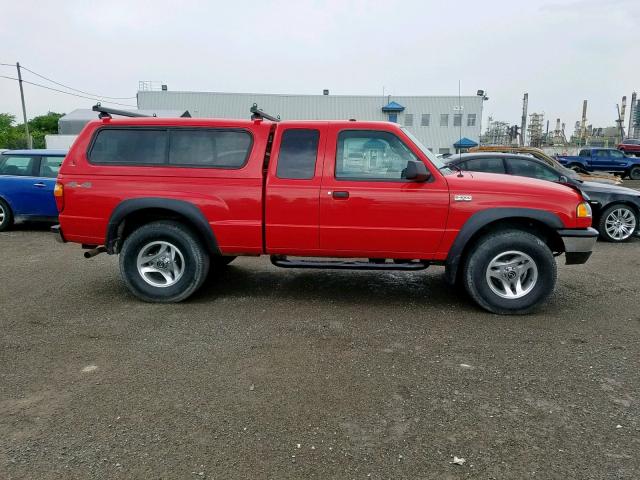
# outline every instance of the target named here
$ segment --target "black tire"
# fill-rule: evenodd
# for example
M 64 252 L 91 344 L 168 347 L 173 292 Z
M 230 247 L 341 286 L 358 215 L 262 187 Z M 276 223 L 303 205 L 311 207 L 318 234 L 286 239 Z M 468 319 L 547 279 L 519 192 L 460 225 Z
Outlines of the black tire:
M 13 215 L 11 209 L 8 205 L 4 200 L 0 199 L 0 232 L 8 230 L 13 224 Z
M 546 244 L 538 237 L 530 233 L 518 230 L 506 230 L 486 235 L 477 241 L 465 259 L 463 267 L 463 281 L 467 291 L 474 301 L 483 308 L 493 313 L 500 314 L 526 314 L 531 312 L 548 298 L 552 293 L 555 287 L 557 275 L 557 266 L 553 254 Z M 494 292 L 487 278 L 487 272 L 491 263 L 501 255 L 509 258 L 509 252 L 518 252 L 528 258 L 527 263 L 531 268 L 531 260 L 537 272 L 537 280 L 531 283 L 529 292 L 518 298 L 504 298 Z M 532 268 L 523 279 L 525 283 L 534 278 Z M 493 279 L 494 289 L 502 281 Z M 505 278 L 509 277 L 509 272 L 505 271 Z
M 638 231 L 640 219 L 638 217 L 638 213 L 630 206 L 623 204 L 615 204 L 608 207 L 601 213 L 598 225 L 598 231 L 602 240 L 613 243 L 622 243 L 630 240 L 635 234 Z M 618 235 L 613 228 L 611 232 L 607 230 L 607 221 L 611 222 L 615 221 L 614 216 L 617 217 L 621 216 L 627 225 L 626 221 L 633 221 L 633 230 L 627 234 L 622 232 Z
M 220 268 L 222 268 L 228 265 L 232 262 L 238 257 L 236 256 L 215 256 L 211 258 L 211 262 L 212 266 Z
M 640 166 L 635 166 L 630 169 L 629 174 L 630 179 L 635 180 L 640 180 Z
M 579 164 L 570 164 L 568 168 L 578 173 L 585 173 L 585 171 L 583 167 Z
M 184 300 L 194 293 L 202 284 L 207 276 L 209 268 L 209 256 L 195 233 L 182 223 L 171 221 L 158 221 L 144 225 L 133 232 L 124 241 L 119 260 L 121 275 L 126 286 L 135 296 L 147 302 L 174 303 Z M 169 263 L 169 269 L 175 263 L 181 272 L 179 276 L 174 275 L 178 280 L 167 286 L 155 286 L 149 283 L 138 270 L 138 256 L 151 251 L 154 243 L 161 244 L 158 248 L 168 245 L 177 250 L 177 261 Z M 160 282 L 166 281 L 164 274 L 160 275 L 160 270 L 167 270 L 163 268 L 157 268 L 155 264 L 150 267 L 156 268 L 157 272 L 147 273 L 147 278 L 152 278 Z M 157 261 L 168 261 L 166 256 Z

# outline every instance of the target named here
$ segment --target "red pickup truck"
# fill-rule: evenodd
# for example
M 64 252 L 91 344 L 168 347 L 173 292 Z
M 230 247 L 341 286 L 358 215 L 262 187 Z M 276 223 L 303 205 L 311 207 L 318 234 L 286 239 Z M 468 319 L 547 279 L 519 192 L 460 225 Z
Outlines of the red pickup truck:
M 550 182 L 500 175 L 450 170 L 408 131 L 395 123 L 355 121 L 279 121 L 253 108 L 253 120 L 138 118 L 113 119 L 107 114 L 85 126 L 61 166 L 55 191 L 61 224 L 53 228 L 60 240 L 81 243 L 88 258 L 101 252 L 118 255 L 122 278 L 132 293 L 144 301 L 177 302 L 186 299 L 200 287 L 210 270 L 220 269 L 238 256 L 270 255 L 273 264 L 280 267 L 385 270 L 419 270 L 435 264 L 444 266 L 448 283 L 463 286 L 481 307 L 500 314 L 529 312 L 552 293 L 556 280 L 555 255 L 565 254 L 568 265 L 587 262 L 598 234 L 591 226 L 591 209 L 579 190 Z

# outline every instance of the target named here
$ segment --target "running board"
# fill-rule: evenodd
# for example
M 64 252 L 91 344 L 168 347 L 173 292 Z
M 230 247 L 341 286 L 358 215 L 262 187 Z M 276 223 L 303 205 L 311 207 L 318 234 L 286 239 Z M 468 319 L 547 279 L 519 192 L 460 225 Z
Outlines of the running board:
M 414 271 L 426 269 L 429 265 L 427 262 L 413 261 L 402 263 L 378 263 L 363 261 L 349 261 L 333 260 L 329 261 L 315 260 L 290 260 L 285 256 L 271 255 L 271 263 L 277 267 L 286 268 L 328 269 L 360 270 L 405 271 Z

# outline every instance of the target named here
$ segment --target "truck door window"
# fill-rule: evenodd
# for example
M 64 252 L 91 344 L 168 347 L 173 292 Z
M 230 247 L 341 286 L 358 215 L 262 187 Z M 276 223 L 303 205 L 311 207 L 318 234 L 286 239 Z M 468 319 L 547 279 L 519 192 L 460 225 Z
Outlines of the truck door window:
M 399 138 L 391 133 L 382 131 L 349 130 L 340 132 L 338 138 L 336 159 L 335 178 L 343 180 L 363 180 L 402 181 L 403 173 L 408 161 L 420 161 Z
M 613 150 L 611 151 L 610 152 L 610 156 L 615 159 L 622 159 L 624 158 L 624 154 L 623 153 L 618 151 Z
M 288 129 L 283 133 L 279 151 L 276 176 L 283 179 L 312 179 L 314 176 L 317 156 L 319 137 L 319 131 L 308 129 Z

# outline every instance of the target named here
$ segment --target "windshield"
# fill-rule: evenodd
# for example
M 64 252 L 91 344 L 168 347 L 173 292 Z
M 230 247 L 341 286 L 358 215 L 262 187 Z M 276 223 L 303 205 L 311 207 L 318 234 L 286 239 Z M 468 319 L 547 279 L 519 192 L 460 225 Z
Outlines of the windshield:
M 446 173 L 449 168 L 442 160 L 438 158 L 413 135 L 410 131 L 403 127 L 401 127 L 402 131 L 406 134 L 420 151 L 428 158 L 431 163 L 444 173 Z

